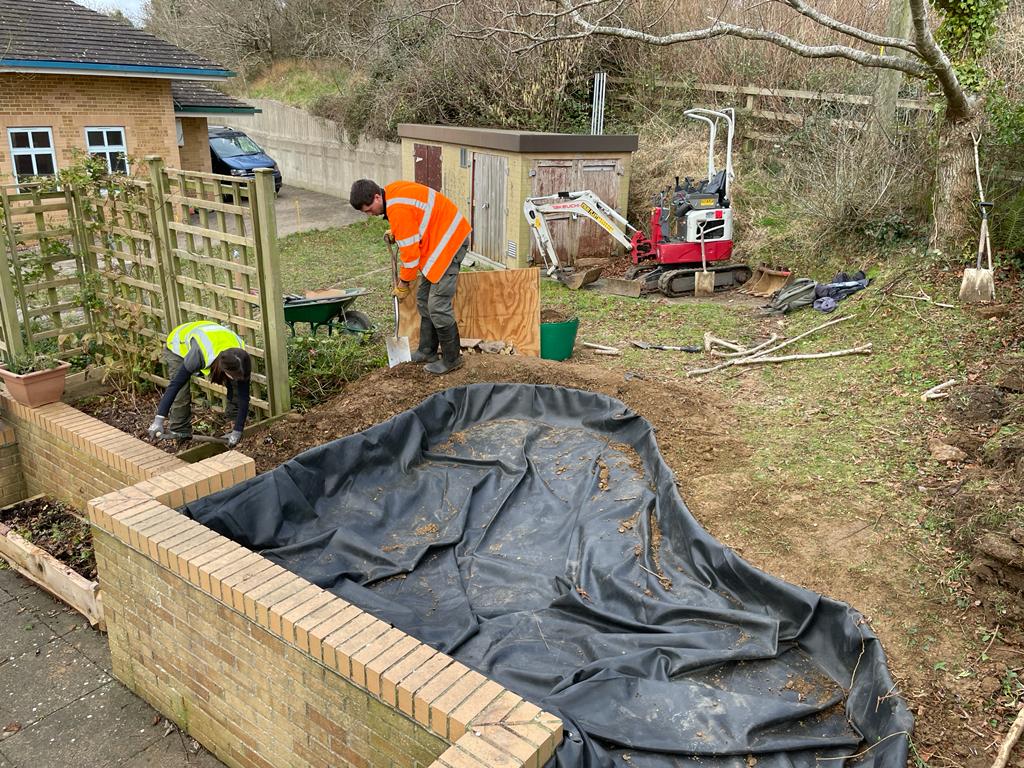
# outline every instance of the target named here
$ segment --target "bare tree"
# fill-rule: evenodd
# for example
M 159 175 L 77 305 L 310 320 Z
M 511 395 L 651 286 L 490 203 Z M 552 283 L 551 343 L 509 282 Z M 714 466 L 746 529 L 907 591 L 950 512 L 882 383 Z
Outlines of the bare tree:
M 945 108 L 938 149 L 933 198 L 933 246 L 950 246 L 961 233 L 973 208 L 970 169 L 972 145 L 969 131 L 978 117 L 978 100 L 963 88 L 951 61 L 932 34 L 927 0 L 910 0 L 911 31 L 908 37 L 880 34 L 848 24 L 815 8 L 806 0 L 749 0 L 727 19 L 728 0 L 719 15 L 705 19 L 704 25 L 681 31 L 666 31 L 665 14 L 652 14 L 650 7 L 639 10 L 628 0 L 516 0 L 483 19 L 478 7 L 466 13 L 473 0 L 463 0 L 455 10 L 449 2 L 442 7 L 453 14 L 445 20 L 465 36 L 498 40 L 513 40 L 517 50 L 524 51 L 556 41 L 598 36 L 617 38 L 651 46 L 672 46 L 728 36 L 771 44 L 804 58 L 845 60 L 863 67 L 890 70 L 933 83 L 941 94 Z M 787 34 L 764 25 L 758 8 L 767 4 L 779 5 L 825 30 L 837 41 L 826 44 L 808 43 L 797 34 Z

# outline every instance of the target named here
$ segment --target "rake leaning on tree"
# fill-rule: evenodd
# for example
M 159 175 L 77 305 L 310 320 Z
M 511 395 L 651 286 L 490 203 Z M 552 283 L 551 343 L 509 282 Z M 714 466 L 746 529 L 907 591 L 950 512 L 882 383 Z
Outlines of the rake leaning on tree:
M 421 318 L 418 350 L 412 354 L 412 362 L 427 363 L 424 369 L 435 374 L 443 374 L 462 366 L 459 331 L 452 307 L 459 271 L 467 250 L 467 239 L 471 229 L 468 221 L 451 200 L 428 186 L 408 181 L 397 181 L 382 188 L 374 181 L 362 179 L 352 183 L 349 201 L 355 209 L 367 214 L 383 216 L 391 226 L 385 237 L 399 246 L 399 278 L 393 293 L 401 300 L 407 295 L 418 271 L 423 275 L 417 293 L 417 309 Z M 442 353 L 438 360 L 438 345 Z
M 158 406 L 156 415 L 148 430 L 151 439 L 164 435 L 179 439 L 189 439 L 192 435 L 192 421 L 190 379 L 197 373 L 208 374 L 211 382 L 227 387 L 227 406 L 224 414 L 235 422 L 226 442 L 231 449 L 240 442 L 249 407 L 252 364 L 250 355 L 244 350 L 244 342 L 233 330 L 209 321 L 196 321 L 177 326 L 168 336 L 162 358 L 168 366 L 169 384 Z M 168 429 L 163 428 L 169 415 Z

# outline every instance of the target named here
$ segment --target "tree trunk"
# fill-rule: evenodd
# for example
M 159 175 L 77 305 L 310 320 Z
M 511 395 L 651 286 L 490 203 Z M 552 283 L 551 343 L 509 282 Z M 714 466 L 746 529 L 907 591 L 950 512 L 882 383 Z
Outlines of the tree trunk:
M 868 138 L 871 146 L 877 146 L 894 136 L 897 125 L 897 100 L 904 76 L 901 71 L 889 69 L 880 69 L 877 74 L 872 113 L 868 129 Z M 911 17 L 909 3 L 905 0 L 890 0 L 886 31 L 887 36 L 898 38 L 906 38 L 911 29 Z M 895 49 L 891 54 L 903 57 L 905 53 Z
M 971 136 L 972 121 L 951 122 L 942 123 L 939 133 L 932 200 L 933 218 L 930 246 L 950 256 L 956 257 L 974 249 L 975 230 L 977 193 L 973 163 L 973 144 Z

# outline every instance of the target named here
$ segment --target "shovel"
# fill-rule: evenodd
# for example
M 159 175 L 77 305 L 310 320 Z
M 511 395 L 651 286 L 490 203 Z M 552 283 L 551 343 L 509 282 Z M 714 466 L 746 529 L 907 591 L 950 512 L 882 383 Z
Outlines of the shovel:
M 702 264 L 702 271 L 695 273 L 694 295 L 699 297 L 704 296 L 713 296 L 715 287 L 715 272 L 707 272 L 704 232 L 703 227 L 701 230 L 700 245 Z
M 653 344 L 640 341 L 631 341 L 630 343 L 635 347 L 647 350 L 653 349 L 657 350 L 674 351 L 679 351 L 691 353 L 695 353 L 703 351 L 702 347 L 697 345 L 677 346 L 671 345 Z
M 393 299 L 395 332 L 394 337 L 388 336 L 385 340 L 389 367 L 394 367 L 405 362 L 411 362 L 411 355 L 408 337 L 399 336 L 399 326 L 400 314 L 398 297 L 394 295 Z M 398 277 L 397 256 L 390 240 L 386 240 L 391 260 L 393 287 L 397 287 Z
M 978 154 L 979 137 L 972 134 L 974 145 L 974 157 L 977 182 L 980 200 L 978 204 L 982 219 L 980 228 L 976 264 L 976 268 L 965 268 L 959 295 L 960 301 L 966 303 L 979 303 L 994 300 L 995 295 L 991 248 L 988 227 L 988 210 L 993 204 L 985 201 L 981 181 Z M 982 267 L 983 257 L 987 255 L 987 268 Z

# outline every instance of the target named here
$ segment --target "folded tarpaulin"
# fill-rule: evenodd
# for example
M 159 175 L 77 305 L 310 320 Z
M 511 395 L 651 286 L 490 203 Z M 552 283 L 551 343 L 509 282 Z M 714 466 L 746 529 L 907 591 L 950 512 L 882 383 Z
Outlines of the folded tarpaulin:
M 749 565 L 702 529 L 682 502 L 649 423 L 615 399 L 589 392 L 549 386 L 478 384 L 437 393 L 414 408 L 360 433 L 314 448 L 266 474 L 188 505 L 184 513 L 455 658 L 563 719 L 565 736 L 553 762 L 561 767 L 747 766 L 752 755 L 760 768 L 856 765 L 905 768 L 912 717 L 894 689 L 879 642 L 857 610 L 780 580 Z

